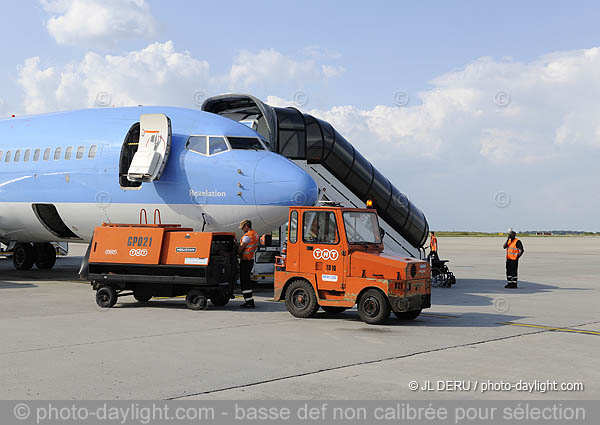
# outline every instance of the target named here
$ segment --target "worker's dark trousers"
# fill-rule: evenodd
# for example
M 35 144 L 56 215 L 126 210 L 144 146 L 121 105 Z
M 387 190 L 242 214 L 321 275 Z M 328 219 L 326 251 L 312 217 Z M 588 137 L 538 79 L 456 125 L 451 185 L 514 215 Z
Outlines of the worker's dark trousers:
M 514 260 L 508 259 L 506 261 L 506 269 L 507 283 L 513 285 L 517 285 L 518 275 L 518 260 Z
M 251 284 L 251 272 L 254 264 L 254 260 L 240 260 L 240 284 L 243 297 L 246 302 L 254 302 Z

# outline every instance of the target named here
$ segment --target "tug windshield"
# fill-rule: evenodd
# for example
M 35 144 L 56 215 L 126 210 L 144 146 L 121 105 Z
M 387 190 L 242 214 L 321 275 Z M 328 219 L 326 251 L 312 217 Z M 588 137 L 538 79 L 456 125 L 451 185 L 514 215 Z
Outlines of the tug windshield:
M 381 237 L 376 213 L 364 212 L 355 212 L 347 211 L 343 213 L 344 222 L 348 243 L 352 244 L 371 243 L 377 244 L 381 243 Z

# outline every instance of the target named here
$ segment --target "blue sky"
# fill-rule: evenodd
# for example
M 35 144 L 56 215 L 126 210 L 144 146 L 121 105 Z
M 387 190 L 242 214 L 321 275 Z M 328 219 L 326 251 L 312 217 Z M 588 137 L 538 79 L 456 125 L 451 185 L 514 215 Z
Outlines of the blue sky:
M 194 93 L 248 92 L 277 105 L 294 104 L 296 92 L 302 91 L 306 100 L 300 108 L 329 120 L 426 213 L 433 229 L 505 230 L 508 226 L 520 229 L 572 229 L 600 231 L 597 216 L 600 200 L 591 183 L 598 180 L 597 159 L 600 148 L 600 82 L 596 82 L 600 69 L 599 28 L 600 5 L 596 2 L 403 2 L 304 2 L 295 4 L 270 1 L 250 5 L 246 2 L 216 2 L 120 0 L 48 0 L 19 2 L 4 6 L 0 40 L 3 56 L 0 66 L 0 116 L 96 106 L 96 92 L 109 92 L 112 105 L 164 104 L 194 107 Z

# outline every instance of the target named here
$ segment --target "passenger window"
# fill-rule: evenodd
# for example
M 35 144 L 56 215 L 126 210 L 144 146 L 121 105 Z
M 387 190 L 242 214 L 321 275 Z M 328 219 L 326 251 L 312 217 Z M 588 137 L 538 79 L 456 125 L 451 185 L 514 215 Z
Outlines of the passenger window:
M 51 151 L 51 148 L 47 148 L 44 150 L 43 159 L 45 161 L 49 160 Z
M 207 155 L 206 136 L 190 136 L 186 144 L 186 149 L 200 154 Z
M 96 155 L 97 149 L 97 145 L 92 145 L 89 150 L 88 155 L 88 159 L 94 159 Z
M 54 160 L 58 160 L 60 159 L 62 150 L 61 147 L 57 147 L 55 150 L 54 156 Z
M 234 149 L 259 150 L 264 150 L 263 146 L 257 138 L 249 137 L 228 137 L 227 138 L 233 150 Z
M 306 211 L 303 216 L 303 241 L 310 243 L 319 243 L 330 244 L 337 243 L 338 239 L 337 234 L 337 228 L 335 214 L 330 211 Z
M 20 160 L 21 150 L 19 149 L 15 151 L 14 160 L 14 162 L 18 162 Z
M 292 211 L 290 218 L 289 229 L 289 239 L 290 243 L 296 243 L 297 239 L 298 214 L 297 211 Z
M 10 150 L 6 152 L 5 161 L 6 162 L 10 162 L 10 161 L 12 154 L 12 150 L 11 152 Z
M 223 137 L 209 137 L 209 155 L 211 155 L 226 151 L 228 150 L 228 147 Z
M 31 151 L 30 149 L 26 149 L 24 155 L 24 162 L 25 162 L 29 161 L 30 157 Z
M 40 150 L 38 147 L 36 150 L 35 148 L 33 160 L 36 161 L 38 161 L 40 156 Z
M 72 156 L 72 152 L 73 148 L 74 147 L 70 146 L 66 148 L 65 153 L 65 160 L 70 160 Z
M 77 148 L 76 155 L 76 159 L 82 159 L 84 155 L 85 148 L 84 146 L 80 146 Z

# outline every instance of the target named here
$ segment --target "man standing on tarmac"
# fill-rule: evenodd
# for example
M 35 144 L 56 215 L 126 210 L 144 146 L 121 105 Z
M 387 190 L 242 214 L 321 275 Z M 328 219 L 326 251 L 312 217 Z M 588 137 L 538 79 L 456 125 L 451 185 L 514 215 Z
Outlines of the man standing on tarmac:
M 242 308 L 255 308 L 255 303 L 253 297 L 251 285 L 251 273 L 254 263 L 254 255 L 258 247 L 259 238 L 257 233 L 252 228 L 252 222 L 247 219 L 240 222 L 240 228 L 245 233 L 241 240 L 238 252 L 240 257 L 240 285 L 244 299 L 244 303 L 239 306 Z
M 430 233 L 430 257 L 433 257 L 434 261 L 439 259 L 438 252 L 437 253 L 438 249 L 437 237 L 436 237 L 434 232 L 432 230 Z
M 506 251 L 506 269 L 507 283 L 504 288 L 517 288 L 518 272 L 518 264 L 519 258 L 523 255 L 524 251 L 522 242 L 516 238 L 516 232 L 509 228 L 508 238 L 503 247 Z

